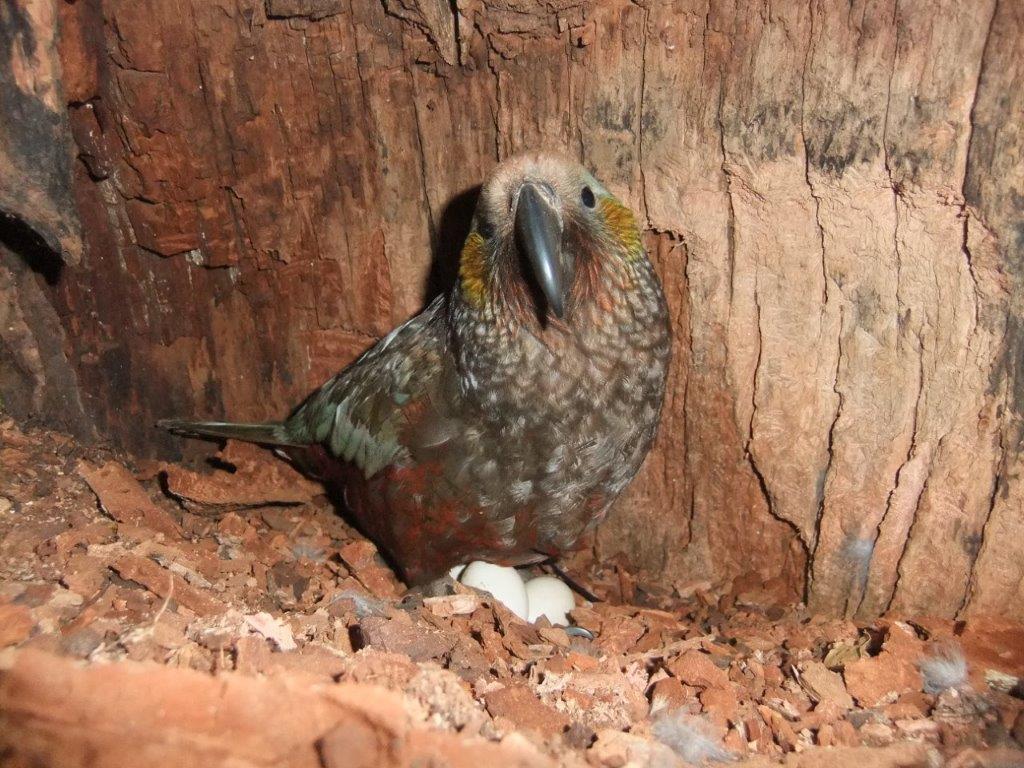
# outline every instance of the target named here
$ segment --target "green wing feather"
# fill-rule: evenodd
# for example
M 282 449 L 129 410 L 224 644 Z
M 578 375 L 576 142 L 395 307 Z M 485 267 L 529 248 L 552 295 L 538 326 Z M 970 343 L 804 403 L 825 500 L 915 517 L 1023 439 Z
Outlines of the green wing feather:
M 408 459 L 409 451 L 402 438 L 412 406 L 428 395 L 440 377 L 445 339 L 443 327 L 443 304 L 440 296 L 426 310 L 392 332 L 317 391 L 285 421 L 284 430 L 289 439 L 301 444 L 322 443 L 334 457 L 356 464 L 368 478 L 391 464 Z
M 314 393 L 283 423 L 271 422 L 258 424 L 170 419 L 159 421 L 158 426 L 188 436 L 233 439 L 279 446 L 300 446 L 321 444 L 336 458 L 354 463 L 369 478 L 390 464 L 407 460 L 410 448 L 403 441 L 414 407 L 437 387 L 441 377 L 446 342 L 443 297 L 438 297 L 427 309 L 388 335 Z

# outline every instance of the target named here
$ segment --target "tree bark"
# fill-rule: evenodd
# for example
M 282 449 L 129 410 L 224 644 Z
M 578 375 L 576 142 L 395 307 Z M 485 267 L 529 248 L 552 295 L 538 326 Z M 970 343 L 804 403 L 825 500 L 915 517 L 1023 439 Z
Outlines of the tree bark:
M 892 0 L 732 2 L 425 0 L 80 0 L 61 6 L 60 89 L 74 143 L 73 209 L 60 215 L 81 220 L 85 254 L 44 289 L 62 323 L 73 388 L 100 432 L 139 454 L 173 456 L 182 445 L 151 428 L 161 415 L 274 419 L 448 284 L 479 181 L 498 160 L 520 149 L 547 145 L 578 157 L 640 214 L 672 308 L 676 350 L 657 450 L 597 537 L 599 557 L 622 553 L 665 584 L 746 577 L 803 597 L 817 611 L 868 617 L 888 610 L 951 617 L 987 611 L 1024 619 L 1024 518 L 1020 444 L 1024 394 L 1024 92 L 1024 6 L 1017 0 Z M 52 243 L 46 223 L 22 217 Z M 19 0 L 17 5 L 53 8 L 47 0 Z

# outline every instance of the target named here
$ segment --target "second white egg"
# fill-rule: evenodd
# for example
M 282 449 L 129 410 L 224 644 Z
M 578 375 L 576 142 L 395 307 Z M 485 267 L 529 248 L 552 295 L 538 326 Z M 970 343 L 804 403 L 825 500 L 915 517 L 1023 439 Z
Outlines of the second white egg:
M 526 583 L 525 588 L 529 610 L 528 620 L 533 623 L 542 616 L 546 616 L 551 625 L 569 625 L 568 613 L 575 607 L 575 599 L 572 591 L 565 583 L 556 577 L 546 575 L 534 578 Z

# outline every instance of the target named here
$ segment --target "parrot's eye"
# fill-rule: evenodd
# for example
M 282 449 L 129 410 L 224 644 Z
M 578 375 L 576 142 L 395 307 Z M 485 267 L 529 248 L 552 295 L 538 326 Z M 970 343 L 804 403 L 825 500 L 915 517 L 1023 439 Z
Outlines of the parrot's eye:
M 581 191 L 581 200 L 586 207 L 593 209 L 596 204 L 596 200 L 593 190 L 588 186 L 584 186 Z

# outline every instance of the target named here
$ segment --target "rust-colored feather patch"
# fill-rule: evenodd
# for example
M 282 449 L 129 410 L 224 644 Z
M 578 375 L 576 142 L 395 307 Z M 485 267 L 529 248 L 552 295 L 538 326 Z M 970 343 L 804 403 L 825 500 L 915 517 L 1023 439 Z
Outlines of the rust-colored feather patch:
M 475 231 L 469 234 L 461 252 L 459 272 L 460 284 L 463 295 L 468 302 L 475 307 L 480 308 L 486 303 L 487 287 L 486 243 L 483 237 Z

